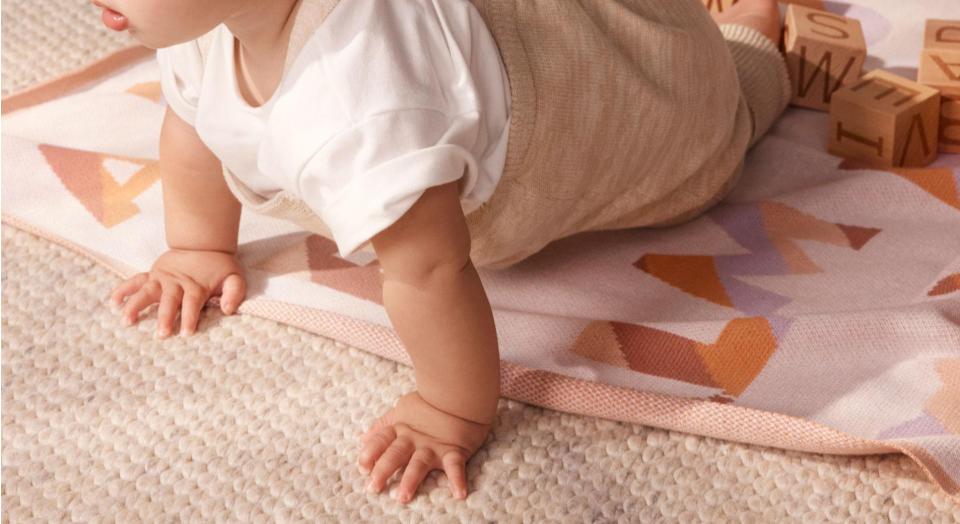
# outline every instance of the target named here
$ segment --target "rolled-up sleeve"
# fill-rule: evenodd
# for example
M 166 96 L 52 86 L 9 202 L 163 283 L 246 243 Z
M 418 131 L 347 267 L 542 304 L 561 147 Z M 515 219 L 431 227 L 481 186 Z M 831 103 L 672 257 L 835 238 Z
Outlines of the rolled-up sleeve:
M 347 256 L 366 245 L 372 237 L 395 222 L 413 205 L 426 189 L 466 177 L 461 192 L 461 197 L 472 189 L 478 175 L 477 161 L 470 149 L 479 132 L 478 113 L 472 112 L 456 115 L 448 115 L 434 109 L 403 109 L 373 115 L 347 128 L 322 146 L 306 165 L 298 179 L 299 191 L 307 205 L 319 214 L 332 233 L 341 256 Z
M 191 125 L 195 125 L 197 107 L 202 79 L 203 68 L 202 59 L 197 42 L 195 40 L 156 50 L 156 58 L 159 66 L 161 91 L 166 102 L 169 106 L 178 116 Z

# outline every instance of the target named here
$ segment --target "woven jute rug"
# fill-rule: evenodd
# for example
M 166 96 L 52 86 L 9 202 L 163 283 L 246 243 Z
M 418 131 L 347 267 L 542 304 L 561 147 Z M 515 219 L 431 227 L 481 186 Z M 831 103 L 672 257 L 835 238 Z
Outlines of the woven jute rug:
M 503 399 L 492 437 L 467 466 L 470 494 L 465 502 L 451 498 L 444 475 L 434 470 L 409 506 L 400 505 L 384 493 L 368 494 L 355 463 L 359 433 L 400 395 L 414 388 L 413 369 L 307 332 L 250 315 L 223 316 L 215 309 L 207 309 L 195 336 L 155 341 L 155 307 L 133 328 L 125 327 L 104 304 L 118 277 L 94 261 L 33 234 L 2 225 L 2 497 L 4 522 L 174 521 L 503 522 L 960 522 L 960 506 L 927 479 L 905 455 L 839 457 L 769 449 L 552 411 Z M 131 42 L 100 27 L 98 10 L 83 0 L 3 0 L 3 95 L 76 69 Z

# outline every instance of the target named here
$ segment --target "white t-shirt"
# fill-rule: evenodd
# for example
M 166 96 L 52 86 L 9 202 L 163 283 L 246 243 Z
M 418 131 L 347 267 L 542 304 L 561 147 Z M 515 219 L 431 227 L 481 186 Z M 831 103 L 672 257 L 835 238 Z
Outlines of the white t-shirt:
M 235 38 L 225 25 L 217 26 L 205 67 L 196 40 L 157 50 L 162 92 L 171 109 L 195 127 L 202 140 L 235 175 L 258 194 L 268 197 L 282 188 L 301 198 L 329 227 L 341 256 L 348 256 L 402 216 L 427 188 L 467 177 L 461 192 L 461 208 L 468 215 L 491 196 L 503 170 L 509 128 L 510 94 L 507 76 L 496 44 L 475 7 L 468 0 L 342 0 L 312 35 L 286 71 L 276 92 L 262 106 L 253 107 L 240 95 L 234 61 Z

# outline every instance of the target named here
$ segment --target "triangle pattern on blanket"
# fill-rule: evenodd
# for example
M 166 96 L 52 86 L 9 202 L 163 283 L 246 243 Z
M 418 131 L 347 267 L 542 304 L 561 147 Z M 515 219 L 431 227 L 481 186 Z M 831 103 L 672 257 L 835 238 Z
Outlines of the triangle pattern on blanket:
M 960 273 L 955 273 L 945 277 L 937 282 L 937 284 L 928 292 L 928 296 L 934 296 L 945 295 L 956 291 L 960 291 Z
M 159 103 L 162 97 L 161 84 L 157 81 L 151 81 L 149 82 L 143 82 L 135 84 L 125 91 L 128 93 L 140 96 L 152 101 Z
M 250 266 L 275 275 L 283 275 L 306 280 L 382 305 L 382 287 L 379 262 L 374 261 L 363 267 L 338 256 L 337 245 L 331 240 L 318 234 L 309 234 L 293 244 Z
M 896 167 L 876 167 L 861 161 L 845 160 L 838 167 L 845 170 L 856 170 L 873 169 L 887 172 L 899 176 L 915 185 L 939 200 L 956 209 L 960 210 L 960 171 L 947 167 L 900 168 Z
M 47 163 L 69 192 L 90 212 L 92 216 L 106 228 L 112 227 L 138 214 L 140 210 L 133 200 L 161 178 L 157 161 L 80 150 L 47 144 L 38 144 L 37 147 Z M 136 169 L 132 176 L 115 176 L 107 165 L 106 160 L 113 160 L 131 164 Z M 127 179 L 122 184 L 118 182 L 117 178 Z
M 773 201 L 761 201 L 756 203 L 734 204 L 723 204 L 708 213 L 709 217 L 720 226 L 736 241 L 750 252 L 745 254 L 707 256 L 645 253 L 633 265 L 656 278 L 689 294 L 722 306 L 731 307 L 748 314 L 770 314 L 791 301 L 789 298 L 746 283 L 735 277 L 758 275 L 783 275 L 817 273 L 824 271 L 806 255 L 798 240 L 810 240 L 858 250 L 882 230 L 875 228 L 844 224 L 821 219 L 782 203 Z
M 648 326 L 612 321 L 595 321 L 588 324 L 573 343 L 572 352 L 591 360 L 648 374 L 708 387 L 722 388 L 727 395 L 738 396 L 745 390 L 764 367 L 777 346 L 777 340 L 767 319 L 760 317 L 750 317 L 730 320 L 714 343 L 707 344 L 673 333 Z

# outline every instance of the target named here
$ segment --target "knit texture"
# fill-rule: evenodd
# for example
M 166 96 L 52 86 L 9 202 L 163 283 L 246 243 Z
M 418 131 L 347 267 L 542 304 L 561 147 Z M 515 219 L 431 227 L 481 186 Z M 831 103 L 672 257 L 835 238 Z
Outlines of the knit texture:
M 754 122 L 754 129 L 750 143 L 750 147 L 762 138 L 790 101 L 792 89 L 784 59 L 774 42 L 755 29 L 740 24 L 720 24 L 720 29 L 729 48 L 736 66 L 741 88 L 752 114 Z

